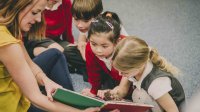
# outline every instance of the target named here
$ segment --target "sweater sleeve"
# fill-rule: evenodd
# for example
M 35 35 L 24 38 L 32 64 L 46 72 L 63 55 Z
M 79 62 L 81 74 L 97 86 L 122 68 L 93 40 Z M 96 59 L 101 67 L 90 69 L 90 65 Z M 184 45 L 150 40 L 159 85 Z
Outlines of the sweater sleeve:
M 94 54 L 91 49 L 89 42 L 88 42 L 86 46 L 86 65 L 88 76 L 88 80 L 92 87 L 90 92 L 96 95 L 98 90 L 101 86 L 101 76 L 100 74 L 101 68 L 98 63 L 97 60 L 96 56 Z
M 72 4 L 70 0 L 63 0 L 64 4 L 66 20 L 67 20 L 66 23 L 66 28 L 64 33 L 63 34 L 63 39 L 66 40 L 71 43 L 74 43 L 74 38 L 72 32 L 72 17 L 71 10 Z
M 12 36 L 5 26 L 3 26 L 1 27 L 0 25 L 0 39 L 1 37 L 0 42 L 0 47 L 5 46 L 11 44 L 13 44 L 20 43 L 21 41 Z

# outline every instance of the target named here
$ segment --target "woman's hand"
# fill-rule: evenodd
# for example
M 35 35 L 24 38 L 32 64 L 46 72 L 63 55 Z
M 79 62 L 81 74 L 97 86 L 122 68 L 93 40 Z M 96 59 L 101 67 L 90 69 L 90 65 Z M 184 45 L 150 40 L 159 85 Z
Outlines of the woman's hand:
M 61 86 L 49 79 L 50 78 L 45 77 L 43 80 L 43 81 L 47 95 L 48 99 L 51 101 L 53 101 L 53 99 L 52 95 L 55 91 L 57 88 L 62 88 L 62 86 Z
M 82 90 L 81 94 L 92 97 L 93 97 L 97 96 L 95 95 L 92 93 L 91 93 L 89 88 L 86 88 Z

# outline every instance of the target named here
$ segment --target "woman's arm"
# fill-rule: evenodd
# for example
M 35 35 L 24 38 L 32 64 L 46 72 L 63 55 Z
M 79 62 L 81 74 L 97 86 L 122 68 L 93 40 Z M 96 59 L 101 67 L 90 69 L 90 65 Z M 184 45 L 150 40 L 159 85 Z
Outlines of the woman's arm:
M 36 78 L 39 84 L 44 86 L 44 83 L 42 79 L 45 79 L 46 77 L 46 75 L 45 75 L 40 67 L 34 63 L 28 54 L 24 46 L 22 44 L 23 55 L 24 53 L 24 58 L 26 61 L 32 72 Z
M 172 98 L 169 93 L 167 93 L 165 94 L 156 100 L 166 112 L 179 112 L 178 108 L 175 103 L 173 99 Z
M 0 59 L 3 64 L 4 64 L 11 75 L 13 79 L 20 88 L 21 89 L 23 94 L 35 105 L 43 109 L 51 111 L 60 111 L 64 112 L 64 111 L 68 112 L 72 111 L 75 112 L 79 112 L 80 110 L 74 108 L 54 101 L 55 102 L 50 101 L 45 95 L 41 94 L 36 80 L 34 75 L 27 62 L 25 59 L 25 56 L 21 47 L 19 44 L 11 44 L 0 48 Z

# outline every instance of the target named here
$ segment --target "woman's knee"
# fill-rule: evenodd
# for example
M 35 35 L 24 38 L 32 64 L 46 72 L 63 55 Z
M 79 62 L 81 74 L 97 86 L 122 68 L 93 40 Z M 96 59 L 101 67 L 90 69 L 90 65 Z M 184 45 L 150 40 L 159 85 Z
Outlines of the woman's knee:
M 62 46 L 57 43 L 54 43 L 50 45 L 49 44 L 48 48 L 53 48 L 57 49 L 62 52 L 64 51 L 64 48 Z
M 48 52 L 53 55 L 55 55 L 59 57 L 64 54 L 59 50 L 55 48 L 51 48 L 47 50 L 49 51 Z
M 58 59 L 66 62 L 66 59 L 63 53 L 64 52 L 62 52 L 55 48 L 50 48 L 52 49 L 49 49 L 52 55 L 55 55 Z
M 33 49 L 33 55 L 36 56 L 37 56 L 47 50 L 47 48 L 41 47 L 37 47 Z

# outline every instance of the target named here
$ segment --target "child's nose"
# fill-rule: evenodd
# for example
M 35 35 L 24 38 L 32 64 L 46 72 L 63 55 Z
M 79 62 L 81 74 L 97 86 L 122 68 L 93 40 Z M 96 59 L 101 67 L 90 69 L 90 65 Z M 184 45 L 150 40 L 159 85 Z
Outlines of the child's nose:
M 82 22 L 78 22 L 78 25 L 76 25 L 80 28 L 84 27 L 83 26 Z
M 122 76 L 123 75 L 122 72 L 119 71 L 119 75 Z
M 99 53 L 103 52 L 102 51 L 102 49 L 98 47 L 97 46 L 96 51 Z

